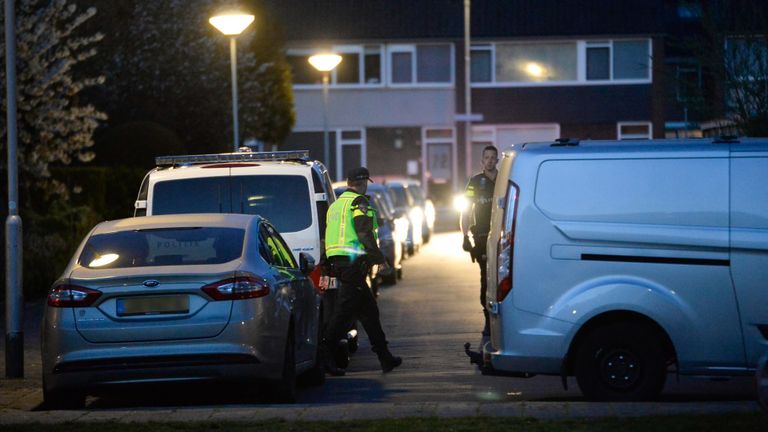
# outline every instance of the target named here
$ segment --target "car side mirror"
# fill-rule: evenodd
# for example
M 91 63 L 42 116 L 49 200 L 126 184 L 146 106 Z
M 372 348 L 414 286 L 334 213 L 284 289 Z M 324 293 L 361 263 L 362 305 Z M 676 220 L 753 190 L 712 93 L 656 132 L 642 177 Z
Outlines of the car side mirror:
M 300 270 L 304 275 L 308 275 L 314 270 L 316 266 L 314 258 L 310 255 L 304 252 L 300 252 L 299 257 L 299 266 Z

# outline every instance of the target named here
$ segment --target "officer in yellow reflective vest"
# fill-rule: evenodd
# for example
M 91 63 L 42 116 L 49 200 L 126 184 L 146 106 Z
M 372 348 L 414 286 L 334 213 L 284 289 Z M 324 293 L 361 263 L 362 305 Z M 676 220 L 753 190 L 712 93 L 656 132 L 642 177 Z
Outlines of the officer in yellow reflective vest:
M 377 225 L 375 211 L 370 205 L 365 195 L 370 175 L 365 167 L 349 170 L 347 177 L 348 189 L 328 208 L 325 238 L 325 254 L 330 265 L 332 274 L 338 278 L 340 285 L 334 310 L 326 328 L 325 339 L 326 361 L 326 370 L 333 375 L 341 375 L 345 372 L 336 366 L 333 360 L 336 356 L 329 352 L 338 348 L 327 341 L 340 341 L 355 320 L 360 321 L 372 345 L 372 349 L 378 356 L 383 373 L 388 372 L 401 364 L 403 359 L 392 355 L 387 347 L 387 341 L 381 325 L 378 306 L 365 280 L 371 265 L 388 265 L 377 243 L 376 232 Z

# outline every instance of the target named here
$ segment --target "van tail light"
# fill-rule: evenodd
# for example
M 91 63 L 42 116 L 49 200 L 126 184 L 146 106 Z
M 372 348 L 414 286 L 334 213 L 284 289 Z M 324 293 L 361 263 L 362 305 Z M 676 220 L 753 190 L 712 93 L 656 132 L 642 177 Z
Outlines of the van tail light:
M 266 296 L 270 291 L 269 285 L 266 281 L 251 274 L 240 275 L 203 286 L 201 290 L 214 300 L 218 301 L 223 300 L 238 300 L 256 298 Z
M 47 305 L 53 307 L 89 307 L 102 295 L 101 291 L 91 289 L 75 285 L 65 284 L 58 285 L 52 289 L 47 298 Z
M 507 190 L 503 216 L 504 229 L 501 234 L 497 247 L 497 278 L 498 284 L 496 292 L 496 298 L 497 302 L 502 302 L 512 290 L 512 286 L 514 255 L 514 245 L 516 222 L 516 218 L 519 189 L 515 183 L 509 182 Z

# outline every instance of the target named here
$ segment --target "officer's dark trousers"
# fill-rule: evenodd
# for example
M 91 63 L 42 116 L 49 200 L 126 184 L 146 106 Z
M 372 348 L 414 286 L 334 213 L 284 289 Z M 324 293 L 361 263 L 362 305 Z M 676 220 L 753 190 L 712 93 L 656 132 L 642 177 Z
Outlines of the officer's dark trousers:
M 475 255 L 480 268 L 480 277 L 481 281 L 480 288 L 480 302 L 483 308 L 483 312 L 485 317 L 486 323 L 488 322 L 488 315 L 486 298 L 487 284 L 487 236 L 477 236 L 474 238 L 475 242 Z
M 365 331 L 375 352 L 382 352 L 386 350 L 387 343 L 385 335 L 381 325 L 378 306 L 365 280 L 368 269 L 367 265 L 359 260 L 353 263 L 345 262 L 331 263 L 333 272 L 340 282 L 336 300 L 335 309 L 330 318 L 325 333 L 325 338 L 327 342 L 338 341 L 344 337 L 354 321 L 359 320 Z

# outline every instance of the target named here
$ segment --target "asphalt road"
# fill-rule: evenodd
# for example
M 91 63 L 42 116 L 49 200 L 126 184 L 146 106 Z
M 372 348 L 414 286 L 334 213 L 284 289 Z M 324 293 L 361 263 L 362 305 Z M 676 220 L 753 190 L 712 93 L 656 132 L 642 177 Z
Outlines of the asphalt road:
M 461 249 L 461 235 L 456 231 L 435 235 L 420 253 L 404 262 L 403 279 L 396 285 L 381 288 L 379 301 L 383 325 L 393 353 L 404 358 L 403 366 L 388 374 L 382 374 L 364 332 L 360 338 L 360 349 L 353 357 L 347 375 L 343 377 L 329 377 L 323 387 L 299 389 L 299 402 L 303 404 L 392 403 L 489 402 L 518 401 L 582 401 L 574 379 L 568 381 L 569 389 L 564 391 L 560 378 L 540 376 L 527 379 L 483 376 L 471 365 L 463 351 L 464 342 L 470 342 L 476 348 L 481 342 L 482 316 L 478 299 L 479 269 Z M 244 391 L 240 388 L 212 388 L 203 385 L 180 388 L 127 390 L 88 399 L 87 406 L 90 410 L 148 407 L 196 407 L 249 405 L 259 402 L 258 391 Z M 0 408 L 41 410 L 39 334 L 40 305 L 28 305 L 25 318 L 25 364 L 26 378 L 22 380 L 0 380 Z M 724 381 L 677 377 L 670 374 L 661 400 L 669 402 L 724 401 L 755 401 L 753 382 L 747 378 Z M 4 370 L 4 352 L 0 351 L 0 366 Z

